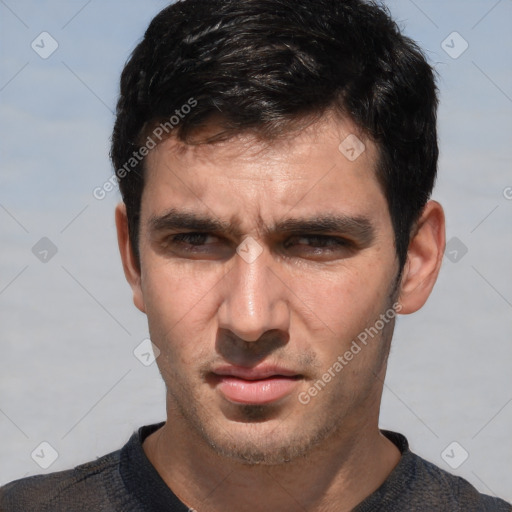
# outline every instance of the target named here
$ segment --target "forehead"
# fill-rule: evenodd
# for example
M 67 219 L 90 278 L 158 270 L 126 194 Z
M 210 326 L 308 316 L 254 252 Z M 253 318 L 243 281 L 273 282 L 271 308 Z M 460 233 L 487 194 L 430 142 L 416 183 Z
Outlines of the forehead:
M 141 215 L 154 216 L 165 207 L 192 210 L 226 219 L 237 217 L 243 222 L 271 222 L 287 213 L 302 217 L 313 215 L 342 213 L 355 216 L 367 215 L 373 210 L 376 216 L 382 215 L 382 210 L 387 211 L 387 205 L 375 175 L 378 153 L 376 145 L 362 134 L 351 121 L 327 116 L 298 131 L 290 132 L 273 140 L 263 140 L 255 133 L 243 132 L 227 140 L 210 144 L 186 144 L 172 137 L 159 144 L 147 157 L 145 182 Z M 202 139 L 215 134 L 216 126 L 211 126 L 199 135 Z
M 272 162 L 279 166 L 301 160 L 305 157 L 318 158 L 318 153 L 327 150 L 326 157 L 330 154 L 332 149 L 337 149 L 349 162 L 359 160 L 359 164 L 364 162 L 364 168 L 372 168 L 378 152 L 375 144 L 364 135 L 357 125 L 349 119 L 341 118 L 333 113 L 329 113 L 314 121 L 305 119 L 301 124 L 295 123 L 278 135 L 270 137 L 262 136 L 259 131 L 248 129 L 232 135 L 226 140 L 209 143 L 204 143 L 208 138 L 212 138 L 223 130 L 220 124 L 210 123 L 197 131 L 188 143 L 183 142 L 172 136 L 160 143 L 148 156 L 148 167 L 154 167 L 155 161 L 165 154 L 173 154 L 184 162 L 199 164 L 207 164 L 213 161 L 225 163 L 234 160 L 249 162 L 255 159 L 268 163 Z M 237 175 L 232 177 L 241 177 L 238 169 Z M 262 166 L 259 173 L 264 171 Z M 361 170 L 363 165 L 359 165 Z

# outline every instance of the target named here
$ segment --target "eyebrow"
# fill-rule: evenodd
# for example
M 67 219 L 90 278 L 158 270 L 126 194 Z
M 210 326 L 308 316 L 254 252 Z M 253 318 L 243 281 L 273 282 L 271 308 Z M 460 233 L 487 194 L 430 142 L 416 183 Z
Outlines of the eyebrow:
M 341 233 L 353 237 L 363 244 L 368 245 L 375 239 L 375 229 L 372 223 L 366 216 L 356 216 L 327 214 L 325 215 L 318 215 L 308 218 L 291 218 L 280 221 L 271 226 L 264 226 L 263 235 L 282 234 L 296 235 L 303 234 L 318 234 Z M 223 234 L 235 237 L 242 237 L 244 232 L 235 224 L 218 219 L 172 208 L 161 215 L 151 217 L 148 222 L 150 232 L 157 233 L 162 231 L 185 230 L 197 232 Z
M 200 232 L 219 233 L 223 233 L 238 237 L 242 236 L 242 232 L 232 224 L 213 218 L 184 211 L 180 211 L 176 209 L 172 208 L 160 216 L 152 216 L 148 221 L 149 230 L 153 232 L 179 230 L 187 230 Z
M 272 231 L 276 233 L 285 233 L 295 235 L 306 233 L 324 234 L 333 233 L 342 233 L 353 237 L 363 244 L 369 244 L 375 239 L 375 230 L 371 221 L 367 218 L 362 216 L 334 215 L 319 215 L 312 218 L 306 218 L 288 219 L 278 223 L 274 226 Z

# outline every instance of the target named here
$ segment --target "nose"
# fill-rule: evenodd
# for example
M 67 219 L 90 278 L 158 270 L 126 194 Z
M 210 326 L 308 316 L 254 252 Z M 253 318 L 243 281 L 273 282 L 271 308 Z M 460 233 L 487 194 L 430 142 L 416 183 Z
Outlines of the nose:
M 234 257 L 233 267 L 223 281 L 223 299 L 218 311 L 219 328 L 229 330 L 237 337 L 245 341 L 250 342 L 259 340 L 264 333 L 273 330 L 288 331 L 290 319 L 289 302 L 287 298 L 287 288 L 278 275 L 270 254 L 266 249 L 253 260 L 244 259 L 237 253 Z

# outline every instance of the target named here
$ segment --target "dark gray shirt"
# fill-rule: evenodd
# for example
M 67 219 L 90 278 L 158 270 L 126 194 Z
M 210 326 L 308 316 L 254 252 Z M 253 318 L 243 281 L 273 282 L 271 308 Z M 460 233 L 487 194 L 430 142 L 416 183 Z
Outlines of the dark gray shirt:
M 189 512 L 189 508 L 178 499 L 161 478 L 144 453 L 142 443 L 147 436 L 162 426 L 164 422 L 141 427 L 121 449 L 69 470 L 19 479 L 0 488 L 0 512 L 10 512 Z M 401 460 L 381 487 L 355 508 L 353 512 L 395 512 L 399 511 L 416 512 L 449 511 L 474 512 L 512 512 L 512 506 L 499 499 L 481 494 L 464 479 L 452 475 L 414 454 L 409 449 L 407 440 L 403 435 L 388 431 L 382 431 L 399 449 L 402 454 Z

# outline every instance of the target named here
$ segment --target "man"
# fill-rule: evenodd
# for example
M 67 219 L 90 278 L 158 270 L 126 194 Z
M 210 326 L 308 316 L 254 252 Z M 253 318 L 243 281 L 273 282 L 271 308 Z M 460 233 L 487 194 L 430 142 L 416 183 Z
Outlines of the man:
M 123 71 L 111 154 L 124 201 L 115 209 L 119 246 L 126 277 L 132 288 L 135 306 L 146 314 L 158 364 L 167 389 L 167 422 L 141 427 L 122 449 L 68 471 L 14 481 L 0 490 L 1 511 L 49 510 L 161 511 L 398 511 L 504 511 L 512 508 L 504 501 L 479 494 L 471 485 L 411 453 L 403 435 L 378 429 L 379 407 L 396 314 L 412 314 L 424 305 L 437 279 L 444 248 L 444 216 L 440 204 L 429 200 L 437 169 L 436 90 L 432 71 L 417 46 L 401 34 L 383 9 L 360 0 L 184 0 L 164 9 L 153 21 Z

